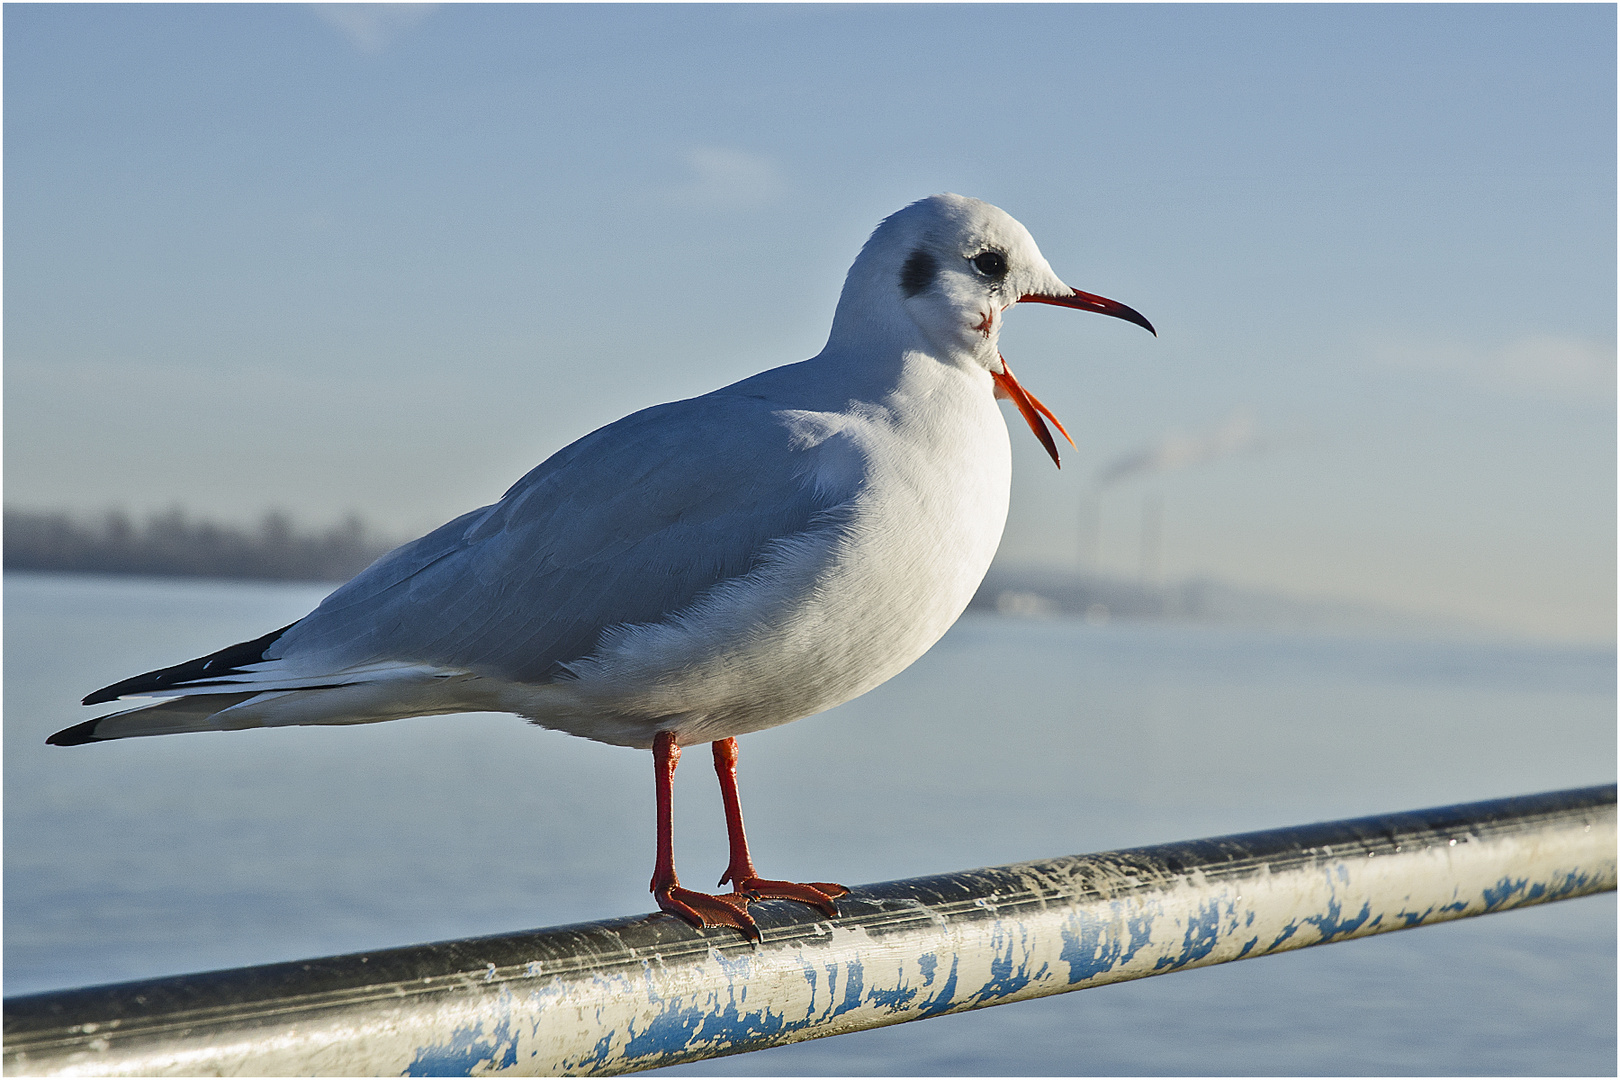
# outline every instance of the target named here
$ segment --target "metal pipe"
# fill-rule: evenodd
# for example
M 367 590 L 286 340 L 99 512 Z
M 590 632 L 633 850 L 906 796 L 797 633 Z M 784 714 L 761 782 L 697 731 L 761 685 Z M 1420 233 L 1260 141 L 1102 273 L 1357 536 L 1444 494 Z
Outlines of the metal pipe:
M 840 917 L 831 921 L 799 904 L 756 905 L 764 942 L 751 946 L 730 930 L 697 931 L 663 914 L 347 956 L 16 997 L 5 1000 L 4 1070 L 8 1074 L 189 1075 L 462 1075 L 493 1070 L 529 1074 L 616 1074 L 927 1017 L 1616 889 L 1616 788 L 1605 786 L 1021 864 L 866 886 L 839 901 Z

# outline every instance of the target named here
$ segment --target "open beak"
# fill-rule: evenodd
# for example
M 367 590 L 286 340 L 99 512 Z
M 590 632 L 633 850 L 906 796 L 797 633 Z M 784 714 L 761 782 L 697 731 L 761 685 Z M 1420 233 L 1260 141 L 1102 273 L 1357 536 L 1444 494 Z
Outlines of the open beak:
M 1073 440 L 1051 411 L 1019 383 L 998 353 L 1002 366 L 1002 372 L 991 372 L 996 396 L 1012 400 L 1057 467 L 1061 468 L 1057 445 L 1046 425 L 1048 419 L 1073 447 Z M 1072 288 L 1069 295 L 1041 294 L 1027 294 L 1020 297 L 1018 302 L 1044 303 L 1097 313 L 1125 320 L 1140 326 L 1157 336 L 1156 331 L 1148 320 L 1138 312 L 1124 304 Z
M 1049 409 L 1021 385 L 1013 375 L 1004 358 L 998 352 L 1002 365 L 1001 372 L 991 372 L 996 396 L 1013 401 L 1019 411 L 1058 467 L 1062 468 L 1057 445 L 1044 421 L 1050 420 L 1071 446 L 1075 445 L 1070 435 Z
M 1078 290 L 1071 290 L 1072 295 L 1027 294 L 1019 298 L 1019 302 L 1032 302 L 1060 306 L 1097 313 L 1121 319 L 1140 326 L 1156 336 L 1156 331 L 1149 321 L 1137 311 L 1119 302 Z

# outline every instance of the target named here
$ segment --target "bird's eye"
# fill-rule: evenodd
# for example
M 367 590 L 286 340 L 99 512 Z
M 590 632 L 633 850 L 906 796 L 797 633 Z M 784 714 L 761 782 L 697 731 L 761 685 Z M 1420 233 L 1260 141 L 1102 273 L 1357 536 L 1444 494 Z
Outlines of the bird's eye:
M 1000 251 L 990 250 L 980 253 L 971 259 L 972 264 L 982 274 L 993 279 L 998 279 L 1004 276 L 1008 270 L 1006 258 Z

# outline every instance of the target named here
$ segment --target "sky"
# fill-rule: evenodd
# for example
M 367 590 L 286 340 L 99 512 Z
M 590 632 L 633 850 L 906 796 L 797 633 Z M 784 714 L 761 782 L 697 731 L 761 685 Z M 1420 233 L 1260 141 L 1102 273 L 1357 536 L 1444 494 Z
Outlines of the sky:
M 819 351 L 849 262 L 881 217 L 930 192 L 955 191 L 992 201 L 1023 221 L 1066 282 L 1137 307 L 1160 332 L 1053 308 L 1010 311 L 1002 351 L 1077 440 L 1059 472 L 1012 413 L 1015 477 L 1003 562 L 1139 573 L 1145 520 L 1159 530 L 1158 573 L 1400 608 L 1520 636 L 1612 642 L 1616 583 L 1616 11 L 1612 5 L 609 6 L 7 5 L 4 10 L 4 496 L 8 507 L 146 513 L 171 507 L 239 523 L 278 508 L 316 526 L 353 511 L 401 540 L 493 499 L 534 463 L 592 429 L 643 406 L 701 392 Z

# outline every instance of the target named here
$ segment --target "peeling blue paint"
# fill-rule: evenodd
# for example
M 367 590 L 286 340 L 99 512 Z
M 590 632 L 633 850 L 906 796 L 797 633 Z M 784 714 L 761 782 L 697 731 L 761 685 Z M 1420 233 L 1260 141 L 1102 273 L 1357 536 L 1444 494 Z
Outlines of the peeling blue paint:
M 806 1017 L 812 1016 L 815 1012 L 818 978 L 814 965 L 808 963 L 802 968 L 802 973 L 809 987 L 809 1003 L 806 1010 Z
M 870 1002 L 891 1012 L 898 1011 L 908 1005 L 919 994 L 919 989 L 905 984 L 902 972 L 897 971 L 897 985 L 892 989 L 882 989 L 875 987 L 866 995 Z
M 487 1036 L 478 1025 L 458 1027 L 452 1031 L 448 1042 L 419 1048 L 415 1056 L 402 1075 L 409 1076 L 468 1076 L 480 1065 L 490 1063 L 495 1068 L 509 1068 L 516 1064 L 516 1040 L 510 1033 L 511 1018 L 509 1014 L 502 1017 Z
M 1576 869 L 1565 875 L 1561 883 L 1555 886 L 1549 886 L 1547 894 L 1549 899 L 1555 899 L 1564 898 L 1587 889 L 1593 884 L 1594 876 Z
M 1178 970 L 1209 955 L 1220 939 L 1220 916 L 1218 902 L 1206 902 L 1200 904 L 1196 912 L 1188 917 L 1182 950 L 1176 957 L 1160 957 L 1154 964 L 1154 970 Z
M 808 1026 L 808 1020 L 790 1023 L 781 1013 L 772 1013 L 768 1007 L 758 1012 L 743 1012 L 732 1002 L 724 1010 L 708 1013 L 692 1041 L 713 1044 L 730 1044 L 775 1035 L 787 1030 L 796 1030 Z
M 1111 943 L 1113 948 L 1106 948 L 1103 940 L 1107 924 L 1100 920 L 1077 913 L 1068 919 L 1059 931 L 1063 945 L 1059 958 L 1069 965 L 1068 985 L 1076 985 L 1105 973 L 1113 968 L 1120 955 L 1120 946 L 1117 940 Z
M 927 1000 L 918 1008 L 918 1017 L 924 1018 L 940 1014 L 948 1010 L 953 1003 L 956 991 L 959 957 L 953 955 L 949 974 L 936 996 Z
M 1588 882 L 1588 876 L 1578 871 L 1572 871 L 1554 883 L 1540 882 L 1531 883 L 1524 879 L 1503 878 L 1493 887 L 1485 887 L 1482 894 L 1487 912 L 1506 906 L 1517 906 L 1542 900 L 1561 898 L 1584 887 Z
M 1420 925 L 1436 910 L 1432 906 L 1421 912 L 1402 912 L 1397 916 L 1401 921 L 1403 929 Z
M 679 999 L 671 1002 L 639 1032 L 633 1029 L 624 1049 L 624 1058 L 645 1060 L 671 1057 L 699 1044 L 720 1047 L 757 1042 L 811 1026 L 816 1020 L 809 1017 L 791 1023 L 781 1014 L 766 1009 L 750 1012 L 740 1011 L 735 1000 L 728 1002 L 724 1009 L 715 1008 L 712 994 L 707 1005 L 682 1005 Z
M 1336 896 L 1329 900 L 1327 911 L 1323 914 L 1304 917 L 1301 921 L 1316 926 L 1320 935 L 1319 943 L 1326 943 L 1339 938 L 1348 937 L 1365 924 L 1371 916 L 1370 902 L 1364 902 L 1360 910 L 1355 916 L 1347 918 L 1341 917 L 1342 907 Z
M 634 1023 L 630 1024 L 630 1036 L 625 1045 L 624 1054 L 626 1058 L 642 1058 L 667 1055 L 688 1045 L 708 1012 L 694 1007 L 682 1008 L 670 1008 L 653 1018 L 642 1031 L 636 1032 Z
M 1257 943 L 1259 939 L 1258 934 L 1256 936 L 1248 940 L 1242 947 L 1240 951 L 1234 959 L 1240 959 L 1245 958 Z
M 1523 890 L 1529 883 L 1524 879 L 1515 880 L 1505 877 L 1494 886 L 1487 886 L 1482 892 L 1486 912 L 1493 911 L 1507 902 L 1514 894 Z
M 1058 957 L 1069 965 L 1068 985 L 1075 985 L 1106 973 L 1131 961 L 1139 950 L 1151 944 L 1154 921 L 1161 912 L 1141 903 L 1127 903 L 1117 901 L 1109 903 L 1109 917 L 1102 918 L 1088 912 L 1075 912 L 1066 918 L 1059 932 L 1064 944 Z M 1121 944 L 1118 932 L 1122 921 L 1129 944 Z
M 1139 914 L 1126 920 L 1126 924 L 1129 936 L 1129 944 L 1119 958 L 1123 962 L 1130 962 L 1140 949 L 1151 944 L 1151 935 L 1156 913 L 1150 913 L 1144 910 Z M 1116 904 L 1112 908 L 1117 911 L 1120 905 Z
M 1282 944 L 1292 938 L 1299 928 L 1298 922 L 1294 921 L 1290 921 L 1268 947 L 1267 952 L 1276 950 Z
M 923 978 L 923 987 L 932 986 L 938 963 L 937 955 L 932 952 L 921 954 L 918 959 L 918 966 Z
M 811 1009 L 803 1019 L 791 1020 L 767 1008 L 749 1011 L 738 1006 L 747 991 L 738 992 L 734 978 L 729 980 L 728 1002 L 720 1009 L 718 995 L 710 993 L 704 1001 L 663 998 L 649 982 L 648 1001 L 662 1008 L 638 1031 L 633 1023 L 623 1050 L 623 1059 L 641 1064 L 682 1056 L 699 1047 L 717 1048 L 772 1042 L 868 1003 L 893 1011 L 903 1010 L 917 998 L 920 990 L 904 985 L 904 970 L 896 970 L 900 984 L 893 989 L 873 988 L 866 993 L 863 965 L 858 959 L 844 964 L 844 991 L 842 1001 L 824 1015 L 816 1016 Z M 924 1005 L 923 1016 L 951 1007 L 958 972 L 954 956 L 952 969 L 938 996 Z M 597 1043 L 597 1063 L 603 1062 L 611 1040 L 611 1035 Z M 806 965 L 802 973 L 814 989 L 818 979 L 814 968 Z M 836 983 L 837 965 L 828 965 L 829 991 Z
M 1018 963 L 1015 957 L 1020 945 L 1027 941 L 1028 932 L 1022 923 L 997 921 L 992 934 L 991 946 L 994 951 L 990 964 L 990 977 L 972 997 L 973 1002 L 986 1002 L 1010 996 L 1023 989 L 1031 980 L 1026 963 Z
M 843 1002 L 831 1012 L 831 1016 L 838 1016 L 855 1008 L 860 1004 L 863 990 L 863 964 L 858 958 L 852 958 L 844 965 L 846 970 L 846 982 Z

